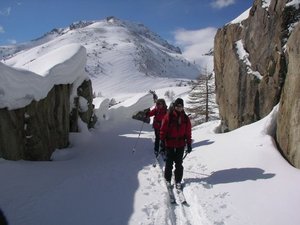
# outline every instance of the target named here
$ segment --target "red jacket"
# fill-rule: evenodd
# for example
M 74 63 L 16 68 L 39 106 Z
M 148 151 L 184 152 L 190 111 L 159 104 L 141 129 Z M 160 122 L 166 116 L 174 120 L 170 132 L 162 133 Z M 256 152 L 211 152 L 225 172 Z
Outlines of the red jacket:
M 180 112 L 176 112 L 174 109 L 172 112 L 166 114 L 162 122 L 162 125 L 160 131 L 160 139 L 165 141 L 165 146 L 168 147 L 174 147 L 178 148 L 183 147 L 187 144 L 191 144 L 191 123 L 189 118 L 185 113 L 184 111 Z
M 160 129 L 162 121 L 167 112 L 167 108 L 166 107 L 158 108 L 156 105 L 155 108 L 151 110 L 148 114 L 149 118 L 150 117 L 154 116 L 153 124 L 153 128 L 156 129 Z

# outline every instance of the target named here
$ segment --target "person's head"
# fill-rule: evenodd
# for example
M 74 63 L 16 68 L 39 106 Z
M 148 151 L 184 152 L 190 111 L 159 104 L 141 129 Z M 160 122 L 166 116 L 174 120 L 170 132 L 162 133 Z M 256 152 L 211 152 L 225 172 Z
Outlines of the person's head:
M 164 99 L 157 99 L 156 104 L 157 107 L 166 107 L 166 104 Z
M 177 98 L 174 103 L 174 109 L 177 111 L 182 111 L 184 106 L 184 102 L 183 99 L 179 98 Z

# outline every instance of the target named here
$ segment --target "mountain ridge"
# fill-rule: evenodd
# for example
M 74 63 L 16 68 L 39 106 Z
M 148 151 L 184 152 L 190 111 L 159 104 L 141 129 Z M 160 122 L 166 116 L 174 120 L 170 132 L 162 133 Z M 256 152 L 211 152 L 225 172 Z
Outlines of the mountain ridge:
M 160 84 L 152 84 L 151 88 L 165 87 L 170 79 L 194 79 L 199 73 L 197 66 L 188 61 L 183 57 L 179 48 L 172 45 L 142 24 L 118 19 L 114 17 L 108 17 L 102 20 L 88 21 L 81 21 L 75 22 L 65 28 L 56 28 L 26 45 L 18 45 L 13 47 L 18 50 L 13 56 L 1 60 L 9 66 L 30 70 L 30 64 L 37 58 L 42 56 L 52 50 L 67 44 L 74 43 L 83 45 L 87 50 L 87 61 L 86 70 L 93 82 L 93 89 L 97 92 L 102 92 L 106 95 L 110 95 L 116 91 L 127 92 L 133 91 L 128 89 L 123 81 L 130 79 L 131 82 L 137 82 L 137 91 L 145 90 L 149 85 L 143 84 L 141 86 L 139 77 L 144 76 L 146 82 L 155 82 Z M 111 88 L 108 88 L 107 82 L 111 83 Z M 156 81 L 152 78 L 158 78 L 163 80 Z M 104 85 L 100 84 L 107 83 Z

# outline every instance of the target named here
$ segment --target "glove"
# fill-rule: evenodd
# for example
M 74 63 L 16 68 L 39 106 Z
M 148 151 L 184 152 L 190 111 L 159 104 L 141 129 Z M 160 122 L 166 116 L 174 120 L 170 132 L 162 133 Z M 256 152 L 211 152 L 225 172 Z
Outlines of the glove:
M 149 117 L 150 109 L 151 108 L 148 108 L 144 110 L 144 113 L 146 117 Z
M 144 122 L 148 123 L 150 120 L 149 115 L 150 109 L 146 109 L 145 112 L 144 116 L 143 121 Z
M 191 144 L 187 144 L 187 148 L 186 152 L 189 153 L 192 151 L 192 147 Z
M 163 152 L 165 151 L 165 142 L 161 140 L 160 143 L 160 151 Z
M 144 116 L 143 121 L 143 122 L 148 123 L 150 122 L 150 118 L 148 116 Z

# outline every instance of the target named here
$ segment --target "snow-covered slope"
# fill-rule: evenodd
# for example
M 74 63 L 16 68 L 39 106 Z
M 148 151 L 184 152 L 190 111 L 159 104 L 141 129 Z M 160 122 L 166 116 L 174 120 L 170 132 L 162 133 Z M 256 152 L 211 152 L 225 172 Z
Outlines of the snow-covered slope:
M 108 225 L 122 224 L 167 225 L 176 224 L 209 225 L 223 224 L 238 225 L 280 225 L 284 224 L 295 225 L 299 224 L 300 218 L 298 211 L 300 181 L 300 172 L 288 164 L 278 152 L 273 140 L 269 135 L 273 130 L 272 125 L 276 117 L 277 109 L 264 119 L 256 123 L 225 134 L 217 134 L 213 131 L 220 125 L 218 121 L 203 124 L 193 129 L 193 151 L 184 159 L 184 193 L 190 206 L 170 205 L 162 173 L 163 165 L 152 167 L 154 162 L 153 145 L 154 134 L 151 125 L 141 126 L 142 122 L 131 119 L 129 114 L 151 104 L 151 96 L 145 94 L 131 98 L 107 110 L 105 119 L 101 119 L 100 127 L 90 132 L 86 131 L 80 134 L 71 134 L 71 148 L 55 151 L 51 162 L 33 162 L 0 160 L 0 175 L 2 183 L 0 187 L 0 205 L 11 224 L 20 225 L 26 224 L 35 225 L 71 224 Z M 186 97 L 183 88 L 175 87 L 176 97 Z M 137 147 L 133 155 L 133 146 Z
M 143 25 L 120 20 L 113 17 L 98 21 L 79 22 L 75 23 L 64 29 L 56 29 L 42 37 L 28 44 L 28 48 L 22 47 L 23 50 L 11 57 L 3 60 L 6 64 L 14 67 L 32 70 L 33 64 L 36 59 L 59 47 L 72 43 L 77 43 L 83 45 L 87 50 L 87 64 L 86 69 L 92 80 L 94 90 L 96 94 L 108 97 L 114 96 L 118 93 L 127 93 L 140 92 L 146 89 L 164 87 L 170 85 L 170 78 L 175 78 L 188 79 L 195 78 L 199 72 L 196 66 L 187 61 L 181 54 L 180 49 L 173 46 L 148 29 Z M 132 85 L 128 84 L 135 84 L 136 89 L 132 90 Z

